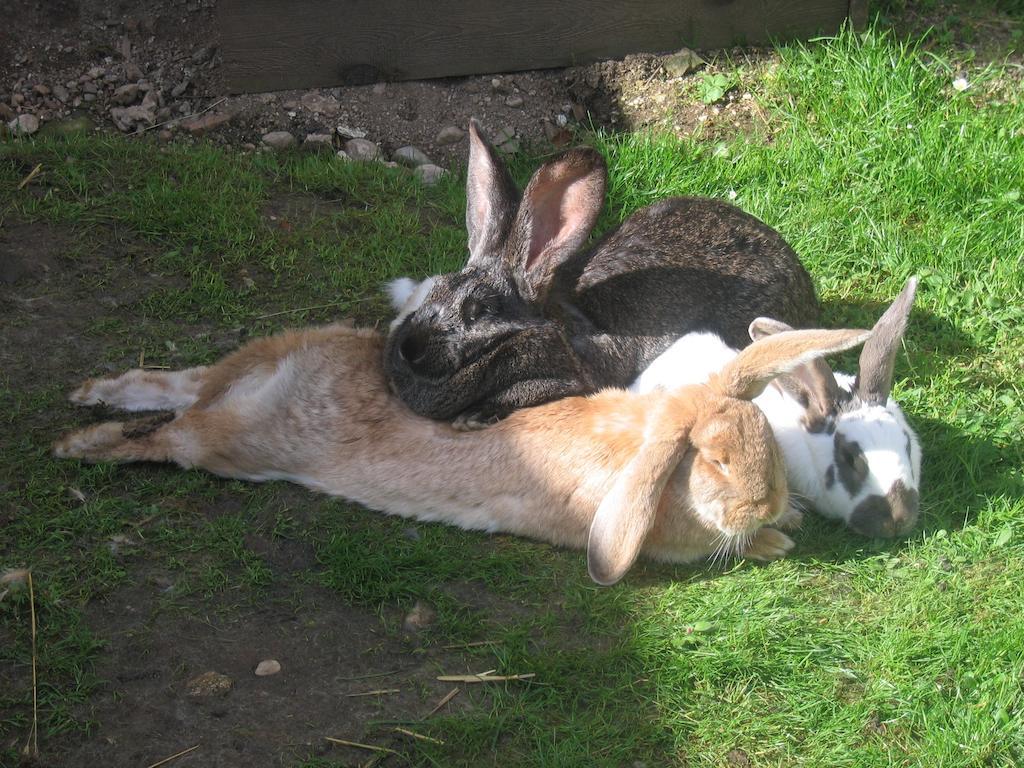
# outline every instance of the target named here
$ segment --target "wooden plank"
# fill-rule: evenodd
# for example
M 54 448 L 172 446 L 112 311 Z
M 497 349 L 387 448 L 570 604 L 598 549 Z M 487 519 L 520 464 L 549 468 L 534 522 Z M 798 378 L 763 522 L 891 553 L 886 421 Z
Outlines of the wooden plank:
M 803 38 L 836 32 L 849 13 L 853 0 L 441 0 L 432 3 L 404 0 L 221 0 L 218 7 L 224 65 L 229 87 L 233 92 L 315 87 L 559 67 L 640 52 L 671 51 L 683 46 L 702 49 Z
M 860 31 L 864 30 L 867 26 L 868 18 L 868 0 L 850 0 L 848 14 L 854 29 Z

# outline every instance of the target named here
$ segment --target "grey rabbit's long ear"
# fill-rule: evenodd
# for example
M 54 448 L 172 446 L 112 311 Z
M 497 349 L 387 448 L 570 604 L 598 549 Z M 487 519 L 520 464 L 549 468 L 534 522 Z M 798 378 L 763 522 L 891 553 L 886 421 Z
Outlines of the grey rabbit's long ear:
M 917 277 L 911 277 L 899 295 L 874 326 L 871 337 L 866 343 L 859 360 L 859 367 L 856 386 L 857 394 L 868 404 L 884 406 L 887 402 L 892 383 L 896 355 L 900 346 L 915 296 L 918 281 Z
M 531 300 L 541 302 L 545 299 L 557 268 L 584 244 L 594 226 L 603 205 L 606 182 L 606 164 L 597 150 L 582 147 L 569 150 L 545 164 L 535 172 L 525 190 L 509 236 L 506 257 L 525 297 Z
M 470 256 L 467 265 L 485 269 L 499 259 L 513 220 L 518 202 L 518 192 L 508 170 L 484 134 L 480 125 L 475 119 L 471 119 L 469 125 L 469 159 L 467 171 L 467 194 L 466 223 Z
M 796 368 L 789 374 L 779 376 L 775 381 L 783 390 L 804 407 L 803 427 L 810 432 L 820 432 L 825 426 L 827 418 L 837 414 L 841 405 L 851 398 L 850 394 L 839 386 L 831 368 L 823 358 L 818 358 Z M 749 325 L 749 336 L 755 341 L 780 332 L 794 330 L 788 324 L 770 318 L 758 317 Z

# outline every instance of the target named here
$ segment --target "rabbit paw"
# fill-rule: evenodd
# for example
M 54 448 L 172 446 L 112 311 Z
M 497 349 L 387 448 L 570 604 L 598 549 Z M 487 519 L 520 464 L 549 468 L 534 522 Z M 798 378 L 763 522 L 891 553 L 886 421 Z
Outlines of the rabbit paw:
M 789 536 L 774 528 L 766 527 L 759 529 L 741 553 L 743 557 L 761 561 L 769 561 L 783 558 L 794 548 L 795 544 Z
M 459 431 L 474 431 L 484 429 L 500 421 L 497 416 L 488 416 L 482 413 L 474 412 L 467 412 L 458 416 L 453 420 L 452 427 Z
M 803 522 L 803 512 L 790 501 L 786 510 L 773 524 L 778 529 L 790 531 L 795 530 L 801 527 Z

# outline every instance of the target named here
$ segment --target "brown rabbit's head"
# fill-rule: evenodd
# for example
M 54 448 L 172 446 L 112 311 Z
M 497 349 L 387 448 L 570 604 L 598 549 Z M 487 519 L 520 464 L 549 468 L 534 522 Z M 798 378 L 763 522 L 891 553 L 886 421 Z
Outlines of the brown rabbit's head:
M 692 429 L 689 438 L 691 449 L 681 462 L 687 482 L 687 494 L 696 515 L 705 526 L 719 532 L 726 538 L 740 538 L 776 521 L 787 509 L 788 491 L 783 460 L 769 424 L 763 413 L 750 401 L 713 397 Z
M 588 539 L 588 566 L 592 579 L 601 584 L 612 584 L 622 578 L 642 550 L 658 558 L 684 562 L 711 555 L 718 549 L 740 551 L 758 529 L 777 521 L 787 510 L 788 493 L 782 456 L 766 416 L 751 402 L 773 379 L 823 355 L 848 349 L 868 339 L 869 330 L 803 330 L 786 332 L 755 341 L 706 383 L 648 395 L 641 445 L 622 470 L 594 516 Z

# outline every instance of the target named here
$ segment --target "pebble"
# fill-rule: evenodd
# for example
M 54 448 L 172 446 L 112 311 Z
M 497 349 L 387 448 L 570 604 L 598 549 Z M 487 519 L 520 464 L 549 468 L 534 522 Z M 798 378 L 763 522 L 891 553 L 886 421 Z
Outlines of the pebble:
M 11 96 L 11 101 L 12 105 L 16 106 L 20 106 L 24 103 L 25 99 L 24 95 L 20 93 L 16 93 Z
M 125 75 L 126 79 L 136 81 L 140 80 L 145 76 L 142 70 L 138 65 L 133 62 L 128 62 L 125 67 Z
M 281 672 L 281 665 L 276 659 L 267 659 L 259 662 L 254 671 L 254 675 L 262 677 L 275 675 Z
M 67 88 L 61 85 L 55 85 L 53 88 L 53 94 L 61 103 L 65 102 L 70 98 L 70 94 Z
M 433 186 L 437 184 L 444 175 L 448 174 L 445 169 L 433 164 L 427 164 L 418 166 L 414 169 L 414 173 L 419 180 L 424 184 L 428 186 Z
M 158 137 L 161 142 L 166 143 L 170 142 L 173 138 L 173 134 L 170 130 L 164 129 L 158 132 Z
M 128 84 L 118 87 L 113 93 L 111 98 L 115 103 L 126 106 L 134 103 L 139 98 L 140 89 L 137 84 Z
M 663 60 L 662 65 L 669 77 L 681 77 L 692 71 L 694 71 L 706 64 L 705 60 L 689 48 L 682 48 L 677 52 L 667 57 Z
M 351 159 L 357 161 L 371 161 L 376 159 L 380 153 L 379 147 L 372 141 L 362 138 L 354 138 L 347 141 L 345 145 L 345 150 Z
M 229 112 L 210 112 L 195 117 L 184 120 L 180 125 L 185 130 L 194 136 L 200 136 L 221 126 L 226 124 L 233 118 L 233 114 Z
M 49 122 L 43 127 L 42 132 L 48 135 L 66 135 L 90 133 L 95 129 L 95 124 L 87 115 L 76 115 L 60 121 Z
M 197 698 L 204 698 L 224 695 L 231 690 L 233 683 L 230 677 L 214 671 L 209 671 L 194 677 L 186 683 L 187 696 Z
M 427 628 L 435 623 L 437 617 L 436 610 L 426 602 L 418 600 L 403 621 L 403 628 L 409 632 L 417 632 Z
M 443 127 L 437 134 L 435 141 L 438 145 L 448 145 L 457 143 L 462 140 L 465 134 L 463 130 L 455 125 Z
M 336 132 L 343 140 L 356 139 L 361 139 L 366 137 L 366 131 L 345 125 L 337 125 Z
M 337 150 L 336 156 L 339 160 L 346 161 L 350 161 L 351 159 L 347 152 L 344 150 Z
M 153 110 L 144 106 L 138 105 L 126 107 L 115 107 L 111 108 L 110 113 L 111 118 L 120 130 L 127 132 L 135 130 L 142 125 L 153 126 L 156 122 L 156 117 Z
M 0 121 L 5 123 L 9 122 L 15 118 L 15 112 L 6 104 L 0 101 Z
M 328 133 L 310 133 L 304 139 L 302 145 L 303 149 L 316 151 L 323 150 L 333 150 L 333 136 Z
M 414 168 L 420 166 L 431 164 L 429 157 L 419 149 L 413 146 L 404 146 L 395 151 L 391 157 L 394 161 L 403 165 Z
M 200 65 L 210 60 L 213 56 L 216 50 L 215 46 L 206 46 L 198 49 L 192 54 L 191 58 L 192 64 Z
M 523 106 L 524 100 L 522 96 L 516 95 L 512 95 L 506 98 L 505 103 L 508 107 L 517 108 Z
M 37 132 L 40 126 L 40 122 L 37 116 L 30 114 L 21 114 L 15 119 L 8 126 L 12 132 L 18 135 L 31 135 Z
M 385 95 L 387 88 L 387 83 L 376 83 L 372 88 L 372 93 L 377 96 Z
M 178 98 L 182 96 L 191 84 L 190 80 L 186 78 L 174 86 L 171 91 L 171 96 L 174 98 Z
M 262 143 L 265 145 L 274 149 L 281 150 L 295 146 L 297 142 L 295 137 L 290 132 L 284 131 L 272 131 L 262 136 Z
M 33 91 L 38 95 L 43 97 L 48 96 L 51 92 L 50 88 L 44 84 L 39 84 L 34 86 Z

